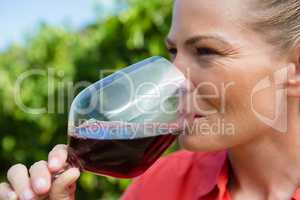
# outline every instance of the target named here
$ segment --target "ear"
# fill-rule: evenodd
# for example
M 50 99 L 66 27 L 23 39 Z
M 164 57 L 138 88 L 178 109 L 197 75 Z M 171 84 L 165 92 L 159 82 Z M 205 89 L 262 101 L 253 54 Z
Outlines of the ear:
M 298 43 L 292 50 L 292 59 L 291 57 L 292 62 L 288 67 L 288 75 L 287 94 L 289 95 L 287 96 L 300 98 L 300 43 Z

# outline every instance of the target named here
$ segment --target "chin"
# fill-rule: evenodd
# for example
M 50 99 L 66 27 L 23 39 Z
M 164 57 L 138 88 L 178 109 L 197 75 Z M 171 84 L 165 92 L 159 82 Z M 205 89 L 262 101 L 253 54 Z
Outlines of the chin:
M 195 115 L 192 123 L 188 124 L 184 132 L 180 135 L 178 139 L 180 146 L 184 149 L 191 151 L 217 151 L 224 150 L 232 146 L 232 142 L 234 141 L 235 135 L 235 130 L 233 125 L 230 126 L 225 123 L 225 120 L 216 116 L 205 117 L 201 115 Z
M 194 136 L 186 134 L 183 134 L 178 137 L 179 145 L 184 149 L 190 151 L 215 151 L 224 150 L 227 148 L 222 145 L 224 144 L 220 144 L 217 142 L 213 140 L 215 139 L 209 138 L 211 139 L 207 138 L 210 136 Z

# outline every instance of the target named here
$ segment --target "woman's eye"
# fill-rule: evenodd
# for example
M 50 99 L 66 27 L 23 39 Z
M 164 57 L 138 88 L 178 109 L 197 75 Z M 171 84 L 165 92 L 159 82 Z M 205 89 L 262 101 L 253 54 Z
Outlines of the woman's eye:
M 197 48 L 196 50 L 198 55 L 202 56 L 205 55 L 203 56 L 208 55 L 219 55 L 221 54 L 217 51 L 213 49 L 204 47 L 202 48 Z
M 175 48 L 168 48 L 168 51 L 170 55 L 172 60 L 175 59 L 175 58 L 177 54 L 177 49 Z
M 168 48 L 168 52 L 172 55 L 176 55 L 177 53 L 177 49 L 175 48 Z

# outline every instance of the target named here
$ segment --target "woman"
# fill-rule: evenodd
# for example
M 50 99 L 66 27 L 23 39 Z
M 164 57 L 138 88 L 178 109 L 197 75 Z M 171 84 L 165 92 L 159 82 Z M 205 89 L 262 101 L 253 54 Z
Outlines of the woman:
M 186 133 L 181 135 L 179 139 L 181 146 L 190 151 L 180 151 L 157 161 L 146 173 L 135 179 L 123 196 L 124 200 L 170 199 L 191 200 L 195 199 L 244 200 L 262 199 L 277 200 L 300 199 L 300 158 L 299 154 L 300 144 L 300 117 L 299 108 L 300 86 L 300 1 L 296 0 L 196 0 L 175 0 L 171 30 L 167 38 L 167 45 L 175 65 L 186 74 L 192 84 L 191 91 L 193 98 L 187 109 L 190 115 Z M 17 196 L 21 199 L 40 199 L 47 194 L 53 200 L 73 199 L 75 189 L 74 185 L 79 175 L 78 170 L 73 168 L 66 171 L 52 183 L 51 174 L 63 169 L 67 155 L 65 145 L 59 145 L 50 152 L 48 162 L 42 161 L 35 164 L 27 171 L 26 167 L 20 164 L 11 167 L 7 174 L 9 182 L 0 184 L 0 199 L 13 199 Z

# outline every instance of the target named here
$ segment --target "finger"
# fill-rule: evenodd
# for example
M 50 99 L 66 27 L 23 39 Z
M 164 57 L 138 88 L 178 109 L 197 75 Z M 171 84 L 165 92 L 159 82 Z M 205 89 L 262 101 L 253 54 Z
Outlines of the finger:
M 17 200 L 18 196 L 17 198 L 17 195 L 12 189 L 9 184 L 5 183 L 1 183 L 0 186 L 0 200 Z
M 33 189 L 36 194 L 41 195 L 48 193 L 50 189 L 51 185 L 51 175 L 49 171 L 48 166 L 46 161 L 39 161 L 32 165 L 29 170 L 30 175 L 30 179 L 31 183 Z
M 27 168 L 23 165 L 22 164 L 18 164 L 13 166 L 8 170 L 7 174 L 7 178 L 11 186 L 16 193 L 20 200 L 31 200 L 35 198 L 35 195 L 30 185 L 30 180 L 28 174 Z
M 61 170 L 65 167 L 68 153 L 67 152 L 67 146 L 62 144 L 54 147 L 52 151 L 49 153 L 48 158 L 48 165 L 50 172 L 57 172 Z
M 80 171 L 76 168 L 70 168 L 58 177 L 53 183 L 52 188 L 50 194 L 51 199 L 55 199 L 60 200 L 66 199 L 73 195 L 74 191 L 75 193 L 74 185 L 80 175 Z

